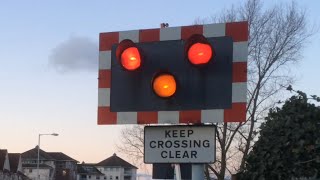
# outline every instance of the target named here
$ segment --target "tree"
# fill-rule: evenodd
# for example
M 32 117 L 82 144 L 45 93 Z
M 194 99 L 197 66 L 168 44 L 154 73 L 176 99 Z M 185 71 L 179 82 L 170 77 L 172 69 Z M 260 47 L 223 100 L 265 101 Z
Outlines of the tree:
M 306 94 L 298 91 L 298 95 L 293 96 L 288 100 L 285 103 L 282 108 L 275 108 L 271 109 L 265 123 L 262 124 L 259 139 L 256 143 L 246 159 L 246 163 L 242 178 L 247 179 L 288 179 L 306 177 L 320 177 L 320 126 L 320 107 L 313 104 L 309 103 Z M 313 96 L 313 99 L 320 101 L 319 97 Z
M 248 0 L 244 5 L 227 10 L 220 16 L 215 16 L 212 21 L 219 22 L 229 22 L 247 20 L 249 25 L 249 41 L 248 45 L 249 49 L 248 66 L 248 93 L 247 116 L 247 121 L 243 123 L 233 123 L 218 125 L 218 130 L 217 134 L 218 140 L 218 149 L 219 155 L 218 160 L 211 169 L 219 179 L 223 179 L 227 170 L 230 174 L 242 170 L 244 167 L 245 160 L 252 147 L 259 133 L 259 127 L 265 116 L 268 109 L 274 106 L 277 95 L 286 87 L 293 82 L 293 77 L 289 67 L 300 59 L 300 55 L 302 48 L 306 41 L 312 34 L 307 28 L 306 17 L 305 12 L 297 8 L 295 3 L 284 5 L 279 5 L 264 10 L 263 5 L 259 0 Z
M 143 159 L 144 151 L 143 146 L 144 148 L 144 131 L 143 126 L 135 125 L 133 126 L 128 126 L 121 130 L 120 141 L 116 146 L 117 146 L 118 151 L 127 155 L 132 160 L 136 163 L 141 163 L 139 162 Z
M 298 61 L 301 57 L 302 48 L 307 40 L 313 33 L 307 29 L 307 25 L 305 12 L 298 8 L 295 3 L 274 6 L 268 9 L 264 8 L 262 3 L 258 0 L 247 0 L 247 2 L 237 7 L 233 7 L 208 20 L 199 19 L 194 23 L 221 22 L 248 21 L 249 27 L 249 39 L 248 46 L 249 50 L 248 65 L 248 92 L 247 115 L 247 121 L 243 123 L 231 123 L 217 124 L 217 160 L 215 164 L 206 166 L 220 179 L 224 179 L 226 173 L 231 174 L 240 171 L 244 168 L 246 158 L 259 134 L 259 127 L 263 121 L 269 109 L 274 106 L 276 98 L 283 89 L 293 82 L 293 73 L 290 72 L 290 66 Z

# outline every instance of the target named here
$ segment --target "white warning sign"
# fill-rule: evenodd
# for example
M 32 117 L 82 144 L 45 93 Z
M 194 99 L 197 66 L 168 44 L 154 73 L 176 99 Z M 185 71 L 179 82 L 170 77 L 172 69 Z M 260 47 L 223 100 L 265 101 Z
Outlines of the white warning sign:
M 213 163 L 215 160 L 215 126 L 146 126 L 144 130 L 144 159 L 145 163 Z

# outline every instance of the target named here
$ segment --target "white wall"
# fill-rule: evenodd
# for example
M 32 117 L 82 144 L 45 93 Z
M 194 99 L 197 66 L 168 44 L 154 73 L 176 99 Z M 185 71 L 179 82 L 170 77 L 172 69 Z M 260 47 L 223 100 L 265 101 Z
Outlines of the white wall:
M 137 169 L 131 169 L 132 177 L 131 175 L 131 180 L 136 180 L 137 176 Z
M 101 172 L 106 175 L 107 179 L 107 180 L 111 180 L 110 177 L 111 176 L 112 176 L 112 180 L 124 180 L 124 176 L 126 175 L 130 175 L 131 176 L 131 180 L 136 180 L 137 169 L 130 169 L 125 171 L 125 169 L 121 167 L 107 167 L 97 166 L 96 168 Z M 118 177 L 118 179 L 115 178 Z
M 19 159 L 19 163 L 17 168 L 17 172 L 23 172 L 22 163 L 21 156 Z
M 110 176 L 111 178 L 112 176 L 112 180 L 123 180 L 124 174 L 124 169 L 120 167 L 105 167 L 97 166 L 96 168 L 107 177 L 107 180 L 111 180 Z M 118 179 L 115 178 L 118 177 Z M 104 178 L 102 179 L 104 180 Z
M 11 180 L 11 176 L 10 175 L 6 173 L 0 172 L 0 179 L 3 180 Z
M 6 169 L 10 171 L 9 157 L 7 152 L 5 159 L 4 168 L 5 169 Z
M 24 168 L 24 174 L 33 180 L 36 180 L 37 178 L 37 169 L 32 169 L 31 173 L 30 170 L 30 168 Z M 50 180 L 50 169 L 39 169 L 40 180 Z
M 45 164 L 51 166 L 54 170 L 55 168 L 55 162 L 53 161 L 40 161 L 40 164 Z

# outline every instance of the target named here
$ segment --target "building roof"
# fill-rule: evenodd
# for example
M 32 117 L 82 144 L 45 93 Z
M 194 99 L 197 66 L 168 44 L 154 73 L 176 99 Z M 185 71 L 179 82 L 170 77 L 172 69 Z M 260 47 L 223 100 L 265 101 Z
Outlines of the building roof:
M 8 153 L 10 165 L 10 168 L 11 172 L 15 173 L 17 172 L 20 160 L 20 153 Z
M 78 161 L 72 158 L 61 152 L 49 152 L 46 154 L 48 154 L 53 158 L 58 161 L 73 161 L 78 162 Z
M 139 169 L 126 161 L 122 159 L 115 154 L 112 154 L 114 155 L 96 164 L 96 166 L 107 166 L 116 167 L 114 166 L 119 167 L 132 168 Z
M 90 164 L 91 165 L 87 164 L 77 164 L 77 173 L 79 174 L 94 175 L 102 175 L 104 174 L 100 172 L 97 168 Z
M 27 151 L 22 153 L 20 158 L 27 159 L 37 160 L 38 154 L 38 146 L 36 146 L 36 147 Z M 54 158 L 52 157 L 46 152 L 40 149 L 39 154 L 39 159 L 42 160 L 54 160 Z
M 2 171 L 4 167 L 5 159 L 6 161 L 7 150 L 3 149 L 1 150 L 0 148 L 0 171 Z

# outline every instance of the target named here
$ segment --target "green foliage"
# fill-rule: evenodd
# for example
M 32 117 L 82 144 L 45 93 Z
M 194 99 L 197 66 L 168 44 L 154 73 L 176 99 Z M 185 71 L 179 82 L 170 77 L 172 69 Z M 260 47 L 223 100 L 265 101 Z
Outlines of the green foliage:
M 320 108 L 313 104 L 309 103 L 306 94 L 300 91 L 297 91 L 298 95 L 292 97 L 286 101 L 282 108 L 271 109 L 265 123 L 261 125 L 260 137 L 254 146 L 247 159 L 245 169 L 242 173 L 242 179 L 264 179 L 268 180 L 285 179 L 290 179 L 294 177 L 314 177 L 317 173 L 320 178 Z M 319 97 L 315 96 L 311 98 L 317 101 Z

